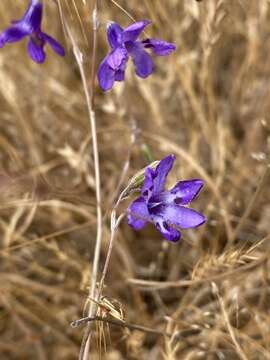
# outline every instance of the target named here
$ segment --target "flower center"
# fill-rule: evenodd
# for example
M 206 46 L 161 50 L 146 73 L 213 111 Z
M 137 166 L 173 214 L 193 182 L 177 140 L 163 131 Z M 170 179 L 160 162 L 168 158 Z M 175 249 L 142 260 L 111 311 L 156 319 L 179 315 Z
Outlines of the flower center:
M 30 37 L 32 41 L 33 41 L 36 46 L 41 47 L 44 45 L 44 41 L 40 35 L 39 33 L 35 32 L 33 32 Z

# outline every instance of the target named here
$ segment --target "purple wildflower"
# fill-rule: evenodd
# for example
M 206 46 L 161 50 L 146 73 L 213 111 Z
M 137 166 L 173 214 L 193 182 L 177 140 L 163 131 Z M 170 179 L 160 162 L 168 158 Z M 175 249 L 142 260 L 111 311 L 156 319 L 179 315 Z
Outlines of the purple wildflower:
M 203 185 L 203 181 L 199 179 L 195 179 L 180 181 L 168 192 L 164 188 L 166 178 L 173 165 L 175 159 L 175 155 L 169 155 L 160 161 L 160 162 L 154 171 L 151 167 L 147 167 L 145 171 L 145 178 L 140 197 L 135 200 L 128 208 L 128 222 L 131 227 L 136 230 L 140 230 L 145 226 L 147 222 L 153 222 L 155 226 L 167 240 L 175 242 L 179 240 L 181 236 L 179 228 L 194 228 L 203 224 L 207 220 L 204 216 L 196 211 L 185 206 L 195 199 Z
M 42 3 L 38 0 L 30 0 L 29 6 L 21 19 L 19 20 L 12 21 L 12 25 L 0 34 L 0 48 L 4 46 L 7 43 L 13 43 L 18 41 L 27 36 L 29 36 L 28 48 L 28 52 L 33 61 L 38 63 L 42 63 L 45 61 L 46 55 L 44 51 L 44 47 L 47 42 L 55 52 L 60 56 L 64 56 L 65 52 L 62 46 L 53 38 L 45 33 L 41 31 L 42 13 Z
M 135 66 L 135 70 L 137 75 L 142 78 L 148 77 L 153 71 L 154 67 L 151 56 L 143 49 L 151 49 L 155 55 L 163 56 L 168 55 L 175 50 L 175 45 L 161 40 L 152 39 L 138 40 L 139 35 L 150 22 L 146 20 L 134 23 L 123 30 L 117 23 L 110 23 L 107 29 L 107 33 L 108 41 L 112 50 L 101 63 L 99 67 L 98 74 L 99 83 L 102 90 L 106 91 L 112 88 L 114 81 L 123 81 L 124 79 L 126 66 L 129 56 L 131 57 Z

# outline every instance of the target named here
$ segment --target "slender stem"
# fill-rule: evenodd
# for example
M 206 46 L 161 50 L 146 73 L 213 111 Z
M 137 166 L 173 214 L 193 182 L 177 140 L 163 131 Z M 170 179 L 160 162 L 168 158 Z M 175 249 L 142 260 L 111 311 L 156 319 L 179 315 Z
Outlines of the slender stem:
M 98 299 L 101 295 L 105 279 L 107 273 L 112 252 L 113 248 L 114 240 L 117 228 L 125 215 L 123 212 L 117 219 L 116 211 L 120 203 L 123 199 L 125 194 L 125 189 L 120 194 L 113 207 L 111 214 L 111 233 L 106 257 L 105 262 L 102 273 L 97 296 Z M 131 142 L 128 153 L 127 158 L 122 171 L 117 189 L 117 193 L 118 193 L 123 183 L 128 170 L 130 164 L 131 152 L 134 145 L 136 141 L 136 137 L 135 132 L 133 127 L 133 131 L 131 137 Z
M 100 321 L 108 323 L 114 325 L 128 328 L 131 330 L 136 330 L 160 336 L 172 337 L 173 335 L 172 334 L 146 327 L 141 325 L 133 324 L 115 319 L 112 319 L 99 316 L 94 316 L 92 317 L 88 317 L 82 318 L 78 320 L 73 321 L 71 324 L 72 327 L 77 327 L 87 322 Z
M 97 297 L 98 298 L 100 297 L 103 287 L 105 278 L 108 270 L 109 263 L 111 256 L 113 248 L 114 240 L 116 232 L 117 229 L 121 221 L 125 215 L 125 213 L 121 214 L 116 220 L 116 211 L 114 208 L 111 215 L 111 235 L 110 237 L 108 249 L 105 262 L 102 273 L 101 278 L 99 283 L 99 287 Z
M 95 249 L 91 276 L 90 283 L 89 297 L 96 299 L 96 288 L 97 280 L 100 258 L 102 238 L 102 219 L 101 200 L 99 163 L 98 152 L 95 153 L 98 149 L 97 141 L 96 136 L 96 132 L 95 113 L 91 110 L 90 119 L 92 131 L 92 134 L 95 134 L 93 137 L 93 144 L 94 156 L 95 170 L 96 178 L 96 198 L 97 206 L 96 204 L 97 218 L 97 229 Z M 83 360 L 87 360 L 90 347 L 91 334 L 90 333 L 90 322 L 85 331 L 84 336 L 87 340 L 82 342 L 81 354 L 80 356 Z M 88 313 L 89 316 L 93 316 L 95 312 L 96 306 L 95 302 L 91 302 Z
M 131 127 L 131 141 L 129 146 L 126 160 L 123 167 L 119 181 L 116 189 L 113 195 L 112 199 L 112 205 L 115 210 L 118 206 L 123 197 L 123 196 L 122 192 L 119 197 L 119 194 L 122 186 L 125 180 L 125 178 L 129 169 L 130 165 L 131 156 L 132 150 L 136 142 L 137 138 L 137 131 L 136 126 L 134 122 L 132 122 Z M 117 199 L 116 201 L 117 197 L 118 196 L 118 201 Z M 115 204 L 114 206 L 113 204 L 114 202 Z
M 98 9 L 98 0 L 96 0 L 92 15 L 93 27 L 93 36 L 92 55 L 91 74 L 90 80 L 91 79 L 90 85 L 91 89 L 91 107 L 93 110 L 94 106 L 94 99 L 95 91 L 94 93 L 95 84 L 96 66 L 95 68 L 96 62 L 97 42 L 97 34 L 99 23 L 97 15 Z
M 82 65 L 82 63 L 78 64 L 80 68 L 81 75 L 89 112 L 89 116 L 92 135 L 92 140 L 94 159 L 95 176 L 96 196 L 97 226 L 96 242 L 93 263 L 92 272 L 90 282 L 90 287 L 89 296 L 95 299 L 96 297 L 96 290 L 97 278 L 99 266 L 102 240 L 102 221 L 101 198 L 100 172 L 96 125 L 96 119 L 94 109 L 94 97 L 95 75 L 96 56 L 97 46 L 97 40 L 98 20 L 97 16 L 98 8 L 98 0 L 96 0 L 95 3 L 92 15 L 93 25 L 93 48 L 92 55 L 91 78 L 91 95 L 89 95 L 87 84 Z M 85 331 L 81 347 L 80 356 L 79 358 L 83 360 L 87 360 L 89 354 L 91 338 L 91 324 L 89 323 Z M 96 304 L 91 301 L 88 313 L 89 316 L 93 316 L 96 309 Z
M 92 317 L 86 317 L 73 321 L 70 325 L 74 328 L 89 322 L 101 321 L 106 323 L 124 328 L 128 328 L 130 330 L 135 330 L 154 335 L 158 336 L 162 336 L 176 342 L 183 341 L 190 346 L 195 346 L 194 341 L 188 339 L 188 337 L 195 336 L 201 332 L 201 328 L 179 331 L 171 333 L 164 331 L 158 330 L 140 325 L 131 323 L 114 318 L 110 318 L 98 316 L 94 316 Z M 202 350 L 200 344 L 196 345 Z
M 83 65 L 83 58 L 70 29 L 61 11 L 60 3 L 58 2 L 59 9 L 62 16 L 62 20 L 64 27 L 72 45 L 75 58 L 79 69 L 85 95 L 89 117 L 90 125 L 92 136 L 92 144 L 94 161 L 95 179 L 96 201 L 97 223 L 97 227 L 95 249 L 91 274 L 89 296 L 95 299 L 96 295 L 96 288 L 100 257 L 102 237 L 102 220 L 101 197 L 100 170 L 99 163 L 99 158 L 96 125 L 96 118 L 94 108 L 94 97 L 95 75 L 96 54 L 97 46 L 97 38 L 98 22 L 97 18 L 98 0 L 96 0 L 93 12 L 93 47 L 92 56 L 91 79 L 90 85 L 92 89 L 89 91 Z M 90 322 L 85 331 L 81 347 L 79 359 L 87 360 L 90 348 L 91 330 Z M 94 302 L 91 302 L 88 313 L 89 316 L 93 316 L 95 312 L 96 306 Z

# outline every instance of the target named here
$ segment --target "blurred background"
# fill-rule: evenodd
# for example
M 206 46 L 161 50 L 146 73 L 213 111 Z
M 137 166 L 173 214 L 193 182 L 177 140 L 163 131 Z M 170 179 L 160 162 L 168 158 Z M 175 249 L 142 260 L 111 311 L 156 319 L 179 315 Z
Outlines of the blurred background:
M 270 2 L 241 0 L 167 0 L 105 0 L 100 3 L 97 60 L 98 64 L 107 53 L 106 24 L 115 20 L 124 27 L 135 20 L 150 19 L 153 23 L 145 30 L 148 36 L 176 43 L 177 50 L 167 58 L 155 57 L 156 72 L 146 80 L 135 77 L 133 65 L 129 63 L 125 83 L 117 83 L 111 92 L 103 93 L 96 84 L 96 116 L 100 156 L 104 226 L 101 259 L 101 266 L 106 256 L 110 227 L 109 217 L 121 174 L 129 152 L 132 156 L 124 185 L 137 172 L 151 162 L 172 153 L 176 155 L 176 162 L 167 182 L 168 188 L 180 179 L 201 178 L 205 180 L 205 188 L 192 207 L 208 216 L 208 222 L 201 228 L 183 232 L 181 243 L 174 244 L 164 241 L 151 225 L 136 233 L 123 221 L 118 231 L 103 294 L 125 312 L 126 321 L 172 334 L 167 337 L 112 326 L 96 329 L 91 348 L 91 359 L 121 360 L 198 359 L 224 360 L 245 359 L 270 359 L 270 278 L 268 265 L 270 232 L 269 152 L 270 148 L 269 86 L 270 70 Z M 42 65 L 34 64 L 27 55 L 26 40 L 2 48 L 0 53 L 0 285 L 0 359 L 60 359 L 70 360 L 78 358 L 84 327 L 72 328 L 70 322 L 83 316 L 88 294 L 96 232 L 94 169 L 88 114 L 80 76 L 68 38 L 64 34 L 57 6 L 53 1 L 45 0 L 44 6 L 43 30 L 64 44 L 67 54 L 65 58 L 57 57 L 47 45 L 47 61 Z M 60 0 L 63 14 L 83 55 L 85 73 L 90 84 L 92 37 L 91 13 L 94 3 L 90 0 Z M 27 0 L 1 0 L 0 9 L 1 32 L 12 20 L 20 18 L 28 4 Z M 132 196 L 122 206 L 123 211 L 132 200 Z

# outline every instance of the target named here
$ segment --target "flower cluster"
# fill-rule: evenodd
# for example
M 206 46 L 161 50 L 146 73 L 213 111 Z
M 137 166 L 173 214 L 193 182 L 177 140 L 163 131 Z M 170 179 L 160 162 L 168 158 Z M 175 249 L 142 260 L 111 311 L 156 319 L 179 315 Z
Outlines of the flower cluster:
M 171 155 L 161 160 L 155 169 L 150 166 L 146 168 L 141 194 L 128 208 L 128 224 L 136 230 L 140 230 L 149 222 L 153 223 L 166 239 L 175 242 L 179 240 L 181 236 L 180 229 L 192 228 L 202 225 L 206 220 L 204 216 L 186 206 L 197 196 L 203 185 L 203 181 L 199 179 L 180 181 L 170 190 L 166 191 L 164 186 L 167 176 L 173 165 L 175 157 Z M 123 81 L 128 60 L 130 56 L 135 66 L 136 74 L 142 78 L 148 77 L 153 71 L 154 67 L 152 59 L 146 50 L 151 50 L 155 55 L 162 56 L 168 55 L 175 50 L 175 45 L 164 41 L 151 38 L 139 40 L 139 36 L 150 22 L 146 20 L 136 22 L 124 29 L 116 23 L 110 23 L 107 29 L 107 35 L 111 50 L 101 63 L 98 70 L 98 78 L 100 86 L 104 91 L 111 89 L 115 81 Z M 62 46 L 53 38 L 41 30 L 42 14 L 43 8 L 41 0 L 30 0 L 29 5 L 22 18 L 12 22 L 11 26 L 0 34 L 0 49 L 6 44 L 16 42 L 28 36 L 28 52 L 33 61 L 37 63 L 44 63 L 46 56 L 44 49 L 47 42 L 59 56 L 64 56 L 65 52 Z
M 144 49 L 150 49 L 156 55 L 163 56 L 168 55 L 175 50 L 175 45 L 161 40 L 153 39 L 138 40 L 138 38 L 144 29 L 150 22 L 146 20 L 134 23 L 126 28 L 124 29 L 116 23 L 110 23 L 107 29 L 107 33 L 108 41 L 111 47 L 111 51 L 100 64 L 98 72 L 98 78 L 100 86 L 104 91 L 111 89 L 115 81 L 123 81 L 125 76 L 125 71 L 128 59 L 131 57 L 134 64 L 136 73 L 139 77 L 144 78 L 148 77 L 153 72 L 154 66 L 151 56 Z
M 175 159 L 174 155 L 169 155 L 160 161 L 155 170 L 151 167 L 147 167 L 145 171 L 145 179 L 141 191 L 141 196 L 134 201 L 128 208 L 128 222 L 131 227 L 136 230 L 140 230 L 149 222 L 153 223 L 157 229 L 161 232 L 165 239 L 175 242 L 181 238 L 180 228 L 186 229 L 198 227 L 204 223 L 206 219 L 203 215 L 185 206 L 195 199 L 203 185 L 203 181 L 199 179 L 195 179 L 180 181 L 169 191 L 165 191 L 165 184 L 166 178 L 173 165 Z
M 28 48 L 28 52 L 33 61 L 37 63 L 44 63 L 46 56 L 44 49 L 45 44 L 48 43 L 55 52 L 60 56 L 64 56 L 65 52 L 62 46 L 53 38 L 47 34 L 41 31 L 42 13 L 42 3 L 38 0 L 31 0 L 27 9 L 25 13 L 22 18 L 18 20 L 12 21 L 12 25 L 0 34 L 0 48 L 4 46 L 7 43 L 13 43 L 18 41 L 27 36 L 29 37 Z

